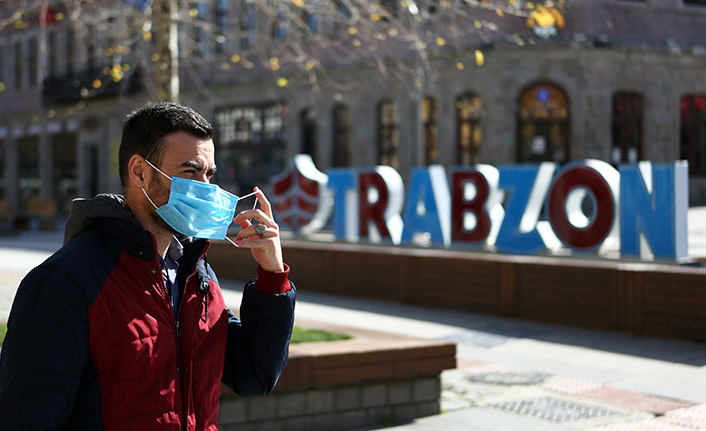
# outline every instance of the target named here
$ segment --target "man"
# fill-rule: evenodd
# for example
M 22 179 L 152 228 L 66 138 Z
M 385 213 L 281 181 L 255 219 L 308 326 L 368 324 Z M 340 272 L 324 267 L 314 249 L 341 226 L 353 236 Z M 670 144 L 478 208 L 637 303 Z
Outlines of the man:
M 221 380 L 241 395 L 263 395 L 272 390 L 286 363 L 294 313 L 295 288 L 288 280 L 288 267 L 283 263 L 278 229 L 270 205 L 261 190 L 254 190 L 261 209 L 245 210 L 233 218 L 236 197 L 208 183 L 215 171 L 212 125 L 191 109 L 174 103 L 161 102 L 135 110 L 125 121 L 119 156 L 120 174 L 125 196 L 103 194 L 91 200 L 75 200 L 65 228 L 65 246 L 26 276 L 19 287 L 9 319 L 7 336 L 0 356 L 0 430 L 216 430 Z M 231 220 L 242 227 L 232 243 L 251 249 L 259 276 L 245 286 L 240 321 L 226 308 L 218 282 L 206 259 L 209 241 L 201 238 L 223 238 Z

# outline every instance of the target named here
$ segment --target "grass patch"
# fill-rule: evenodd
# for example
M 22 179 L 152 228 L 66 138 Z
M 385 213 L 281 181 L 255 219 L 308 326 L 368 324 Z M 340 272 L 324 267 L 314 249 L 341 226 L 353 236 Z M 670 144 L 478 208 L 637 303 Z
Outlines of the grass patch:
M 352 338 L 351 336 L 344 334 L 315 329 L 305 329 L 294 327 L 292 336 L 291 343 L 297 343 L 312 342 L 327 341 L 344 340 Z M 7 329 L 7 324 L 4 322 L 0 322 L 0 346 L 4 339 Z
M 291 342 L 292 344 L 310 342 L 331 341 L 351 339 L 352 337 L 346 334 L 338 333 L 317 329 L 303 329 L 298 327 L 294 327 Z

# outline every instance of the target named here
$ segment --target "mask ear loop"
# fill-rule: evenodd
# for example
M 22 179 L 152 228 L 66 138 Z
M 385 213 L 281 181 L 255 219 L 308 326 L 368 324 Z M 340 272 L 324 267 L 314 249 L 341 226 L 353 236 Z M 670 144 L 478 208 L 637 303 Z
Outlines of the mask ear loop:
M 149 160 L 145 159 L 144 159 L 147 164 L 170 180 L 171 182 L 172 178 L 166 174 L 158 168 L 152 164 Z M 156 209 L 160 208 L 156 206 L 156 205 L 149 196 L 145 190 L 143 186 L 141 189 L 149 201 L 154 207 Z
M 148 164 L 154 169 L 163 175 L 170 180 L 172 180 L 172 177 L 171 177 L 152 164 L 149 160 L 145 159 L 144 159 L 147 164 Z
M 240 200 L 247 198 L 256 194 L 258 192 L 253 192 L 241 197 L 239 197 L 239 201 Z M 238 248 L 240 247 L 226 235 L 225 238 L 228 242 L 229 242 L 234 246 Z M 252 209 L 255 209 L 256 207 L 258 202 L 256 198 Z
M 149 201 L 154 207 L 155 209 L 159 209 L 158 208 L 156 205 L 149 196 L 146 192 L 143 186 L 141 189 Z

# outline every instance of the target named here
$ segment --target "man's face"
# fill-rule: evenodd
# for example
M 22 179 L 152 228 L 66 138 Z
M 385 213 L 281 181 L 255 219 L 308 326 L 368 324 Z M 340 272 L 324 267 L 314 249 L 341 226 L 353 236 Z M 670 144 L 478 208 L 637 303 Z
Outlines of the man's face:
M 156 167 L 170 177 L 180 177 L 202 182 L 209 183 L 216 170 L 214 155 L 215 151 L 212 139 L 202 139 L 183 131 L 177 131 L 164 136 L 165 141 L 162 148 L 161 161 Z M 158 208 L 168 203 L 170 191 L 170 180 L 154 169 L 149 169 L 151 177 L 148 182 L 147 192 Z M 159 226 L 173 233 L 177 233 L 158 215 L 152 205 L 148 203 L 151 208 L 149 213 L 154 222 Z

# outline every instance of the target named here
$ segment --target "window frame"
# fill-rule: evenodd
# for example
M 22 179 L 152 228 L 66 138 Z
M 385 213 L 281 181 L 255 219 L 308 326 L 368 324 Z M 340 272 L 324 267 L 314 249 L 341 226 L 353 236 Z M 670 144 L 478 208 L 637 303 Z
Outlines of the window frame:
M 464 99 L 466 99 L 472 104 L 474 100 L 478 100 L 479 111 L 482 109 L 482 100 L 475 92 L 467 91 L 457 96 L 455 104 L 456 118 L 456 163 L 461 166 L 468 166 L 479 163 L 480 159 L 479 156 L 482 143 L 481 114 L 480 112 L 475 113 L 464 117 L 463 106 L 460 106 L 465 103 Z M 468 145 L 464 145 L 463 139 L 464 135 L 463 130 L 464 126 L 468 126 Z M 479 133 L 478 145 L 474 145 L 474 134 Z
M 393 98 L 386 98 L 379 101 L 377 107 L 377 164 L 390 166 L 396 169 L 399 169 L 399 115 L 397 103 Z M 386 110 L 390 111 L 388 116 Z
M 623 163 L 633 163 L 642 159 L 644 133 L 643 129 L 644 125 L 644 97 L 641 93 L 634 91 L 618 91 L 613 93 L 611 100 L 611 151 L 610 158 L 612 163 L 616 165 Z M 616 113 L 618 102 L 623 102 L 626 112 L 622 113 Z M 632 158 L 630 150 L 636 148 L 635 156 Z M 630 106 L 636 103 L 638 105 L 636 109 L 631 109 Z M 616 158 L 616 151 L 621 155 Z M 616 143 L 617 138 L 620 142 Z
M 331 167 L 345 167 L 350 166 L 350 137 L 351 133 L 350 118 L 350 110 L 347 105 L 340 103 L 333 106 L 331 110 L 332 120 L 332 142 Z M 339 121 L 342 115 L 346 118 L 344 122 Z
M 550 81 L 539 81 L 526 86 L 520 91 L 517 104 L 518 108 L 516 116 L 517 125 L 516 136 L 516 159 L 518 163 L 537 163 L 546 161 L 564 164 L 571 160 L 570 141 L 570 100 L 565 90 L 559 85 Z M 531 142 L 527 139 L 532 135 Z M 543 146 L 542 153 L 538 151 Z
M 683 95 L 680 99 L 680 157 L 688 161 L 689 165 L 689 174 L 696 176 L 706 176 L 706 93 L 690 93 Z M 694 113 L 685 119 L 685 102 L 691 102 L 691 105 L 697 107 L 699 112 Z M 688 135 L 691 139 L 686 139 Z
M 438 104 L 436 98 L 428 95 L 423 97 L 422 101 L 420 116 L 422 127 L 424 158 L 424 162 L 426 166 L 439 163 L 438 121 Z

